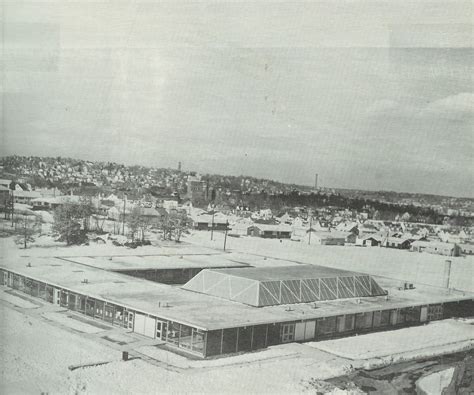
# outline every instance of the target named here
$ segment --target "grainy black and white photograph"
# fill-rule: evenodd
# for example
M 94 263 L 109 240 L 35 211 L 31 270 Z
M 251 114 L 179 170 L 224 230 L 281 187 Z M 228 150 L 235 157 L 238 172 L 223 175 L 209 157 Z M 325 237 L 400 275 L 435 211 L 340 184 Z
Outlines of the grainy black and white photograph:
M 467 395 L 474 394 L 474 166 L 473 1 L 457 0 L 27 0 L 0 0 L 1 48 L 0 67 L 0 393 L 5 395 L 254 394 L 360 395 L 364 394 Z

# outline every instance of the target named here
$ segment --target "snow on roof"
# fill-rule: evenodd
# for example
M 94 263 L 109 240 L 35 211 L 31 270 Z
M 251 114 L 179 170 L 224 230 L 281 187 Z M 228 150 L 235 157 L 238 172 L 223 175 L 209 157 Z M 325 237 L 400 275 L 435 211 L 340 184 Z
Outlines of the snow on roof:
M 219 297 L 257 307 L 310 302 L 348 298 L 384 295 L 384 291 L 368 274 L 362 274 L 314 265 L 300 265 L 294 266 L 224 269 L 207 269 L 200 272 L 196 276 L 183 286 L 183 289 Z
M 449 293 L 442 293 L 439 288 L 418 284 L 410 292 L 398 290 L 399 280 L 376 279 L 385 288 L 390 287 L 390 299 L 386 300 L 384 296 L 371 298 L 367 301 L 363 298 L 359 302 L 353 299 L 334 300 L 318 302 L 318 308 L 314 309 L 314 303 L 300 303 L 290 310 L 280 305 L 259 308 L 204 294 L 188 291 L 179 287 L 153 282 L 57 258 L 35 258 L 30 257 L 2 261 L 0 267 L 42 282 L 132 309 L 141 312 L 206 330 L 210 330 L 260 324 L 314 319 L 323 317 L 405 307 L 410 306 L 461 300 L 470 300 L 474 297 L 473 293 L 453 291 Z M 83 283 L 84 278 L 88 278 L 88 284 Z M 170 307 L 163 307 L 167 302 Z
M 316 265 L 293 265 L 291 266 L 267 267 L 249 268 L 251 269 L 217 269 L 218 272 L 235 276 L 242 277 L 259 281 L 290 280 L 309 279 L 356 275 L 356 272 L 348 271 Z
M 42 196 L 42 195 L 40 192 L 36 191 L 28 191 L 22 190 L 24 191 L 15 191 L 14 194 L 15 197 L 35 198 L 38 198 Z

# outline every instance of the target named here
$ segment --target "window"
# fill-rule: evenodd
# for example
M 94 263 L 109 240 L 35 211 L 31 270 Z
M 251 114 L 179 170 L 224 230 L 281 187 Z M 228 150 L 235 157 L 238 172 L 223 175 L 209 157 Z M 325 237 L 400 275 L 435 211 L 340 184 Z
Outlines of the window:
M 214 331 L 209 331 L 208 330 L 207 335 L 206 356 L 210 356 L 217 355 L 221 354 L 221 346 L 222 334 L 222 330 L 216 330 Z
M 317 321 L 316 334 L 319 335 L 325 335 L 333 333 L 337 332 L 336 331 L 336 317 L 325 317 L 327 318 L 318 319 Z
M 355 325 L 356 329 L 367 329 L 372 327 L 372 312 L 367 312 L 369 313 L 364 313 L 356 314 L 356 321 Z
M 294 322 L 289 324 L 282 324 L 281 327 L 280 331 L 281 335 L 281 340 L 283 343 L 288 342 L 294 341 L 295 330 L 295 326 Z
M 95 300 L 93 299 L 87 299 L 86 304 L 86 314 L 92 316 L 94 315 L 95 304 Z
M 185 325 L 180 325 L 180 332 L 179 347 L 185 348 L 187 349 L 191 349 L 192 339 L 192 328 Z
M 385 310 L 381 312 L 380 321 L 380 326 L 388 326 L 390 323 L 390 310 Z
M 266 344 L 267 330 L 267 326 L 265 325 L 256 325 L 258 326 L 254 326 L 253 336 L 252 349 L 255 349 L 264 348 Z
M 123 308 L 118 306 L 116 306 L 115 309 L 114 313 L 115 313 L 114 317 L 114 321 L 121 323 L 123 320 Z
M 251 349 L 252 337 L 252 327 L 249 327 L 243 328 L 242 327 L 238 329 L 238 351 L 250 351 Z
M 237 351 L 237 328 L 228 328 L 223 330 L 222 347 L 222 353 L 226 354 L 227 353 L 232 353 Z
M 192 349 L 202 354 L 204 351 L 204 342 L 205 336 L 203 331 L 193 328 L 192 331 Z
M 167 341 L 170 343 L 177 345 L 179 344 L 180 328 L 180 324 L 178 323 L 171 322 L 169 326 Z
M 429 305 L 428 308 L 428 321 L 442 319 L 443 317 L 443 310 L 442 305 L 438 304 L 440 305 Z
M 355 315 L 351 314 L 345 316 L 345 326 L 344 330 L 346 331 L 350 331 L 354 330 L 355 322 Z

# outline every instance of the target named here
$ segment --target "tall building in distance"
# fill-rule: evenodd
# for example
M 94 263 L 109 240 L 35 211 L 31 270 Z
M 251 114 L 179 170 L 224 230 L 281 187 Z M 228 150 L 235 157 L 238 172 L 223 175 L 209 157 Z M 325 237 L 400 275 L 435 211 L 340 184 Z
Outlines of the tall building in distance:
M 318 189 L 318 173 L 315 173 L 315 176 L 314 189 L 316 192 Z
M 182 168 L 182 164 L 180 160 L 178 163 L 178 171 L 181 172 Z
M 201 179 L 201 176 L 193 172 L 188 176 L 187 183 L 187 196 L 193 203 L 205 201 L 207 200 L 207 193 L 206 189 L 207 183 Z

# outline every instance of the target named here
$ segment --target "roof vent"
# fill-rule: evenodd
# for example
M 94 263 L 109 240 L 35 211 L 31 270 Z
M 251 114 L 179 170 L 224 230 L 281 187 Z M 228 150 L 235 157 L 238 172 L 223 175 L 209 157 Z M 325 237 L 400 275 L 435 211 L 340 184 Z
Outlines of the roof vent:
M 88 284 L 88 279 L 86 278 L 81 282 L 84 284 Z

